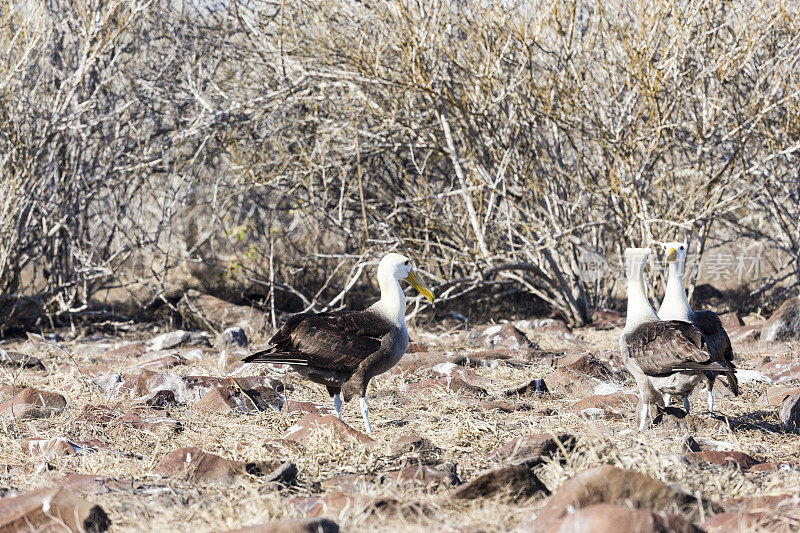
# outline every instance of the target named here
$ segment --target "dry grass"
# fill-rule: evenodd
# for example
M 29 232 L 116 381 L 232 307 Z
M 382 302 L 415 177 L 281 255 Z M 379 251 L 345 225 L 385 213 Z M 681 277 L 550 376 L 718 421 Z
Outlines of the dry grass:
M 0 463 L 30 465 L 30 473 L 1 481 L 5 491 L 22 491 L 51 485 L 68 473 L 96 474 L 134 481 L 140 489 L 86 497 L 106 508 L 116 532 L 154 530 L 189 531 L 223 530 L 302 514 L 287 500 L 294 495 L 324 494 L 319 484 L 332 476 L 345 473 L 374 474 L 404 465 L 410 458 L 391 455 L 388 445 L 401 435 L 414 434 L 427 438 L 440 449 L 439 460 L 453 462 L 462 481 L 494 465 L 486 457 L 493 449 L 515 437 L 537 432 L 566 432 L 578 436 L 578 446 L 565 463 L 551 462 L 539 467 L 538 474 L 552 490 L 577 473 L 604 462 L 632 469 L 712 499 L 800 492 L 800 470 L 748 474 L 732 467 L 689 465 L 682 457 L 680 445 L 684 435 L 659 429 L 637 432 L 630 421 L 588 420 L 566 409 L 575 399 L 554 393 L 543 398 L 524 398 L 532 409 L 510 413 L 486 412 L 469 401 L 475 398 L 463 393 L 430 391 L 402 394 L 396 391 L 404 381 L 419 380 L 420 376 L 384 375 L 374 380 L 370 390 L 374 437 L 380 444 L 372 451 L 361 445 L 339 442 L 324 433 L 315 443 L 302 447 L 282 447 L 279 458 L 293 461 L 299 469 L 299 483 L 292 493 L 282 492 L 255 476 L 229 486 L 204 485 L 152 475 L 151 469 L 164 454 L 180 446 L 196 446 L 228 458 L 248 461 L 275 458 L 275 449 L 264 444 L 280 435 L 302 415 L 269 411 L 253 415 L 206 415 L 193 412 L 190 406 L 170 411 L 172 416 L 186 423 L 183 431 L 167 438 L 133 430 L 106 430 L 80 418 L 84 405 L 109 403 L 73 368 L 95 361 L 97 357 L 74 356 L 74 362 L 61 353 L 25 344 L 17 348 L 43 357 L 50 371 L 44 376 L 27 370 L 17 374 L 4 370 L 2 384 L 31 385 L 65 394 L 70 407 L 54 419 L 19 422 L 0 431 Z M 383 530 L 410 531 L 435 524 L 443 530 L 461 531 L 476 528 L 495 532 L 511 529 L 535 511 L 537 500 L 511 505 L 499 499 L 454 505 L 443 498 L 448 490 L 386 484 L 362 484 L 358 493 L 370 497 L 392 497 L 405 504 L 424 503 L 427 513 L 404 513 L 378 518 L 358 508 L 346 509 L 336 519 L 346 531 L 372 531 L 379 519 Z M 717 411 L 730 416 L 733 433 L 701 432 L 693 436 L 699 440 L 718 440 L 767 462 L 795 459 L 798 435 L 774 432 L 776 413 L 763 413 L 754 401 L 767 385 L 745 382 L 742 397 L 718 401 Z M 97 438 L 109 444 L 110 451 L 50 459 L 51 470 L 38 471 L 34 464 L 42 461 L 22 453 L 21 439 L 66 436 L 76 439 Z M 545 362 L 522 368 L 499 367 L 474 370 L 486 378 L 491 393 L 533 377 L 546 377 L 552 370 Z M 285 376 L 294 389 L 291 398 L 327 403 L 329 399 L 322 388 Z M 436 349 L 454 351 L 464 349 L 455 335 L 441 336 L 412 331 L 414 339 Z M 614 348 L 619 331 L 580 330 L 578 335 L 591 341 L 591 351 Z M 220 375 L 211 357 L 177 368 L 180 373 Z M 750 368 L 767 351 L 754 345 L 737 349 L 748 356 L 739 365 Z M 355 402 L 345 406 L 344 421 L 359 430 L 363 425 Z M 79 338 L 66 344 L 73 347 L 81 343 Z M 700 410 L 700 397 L 693 404 Z

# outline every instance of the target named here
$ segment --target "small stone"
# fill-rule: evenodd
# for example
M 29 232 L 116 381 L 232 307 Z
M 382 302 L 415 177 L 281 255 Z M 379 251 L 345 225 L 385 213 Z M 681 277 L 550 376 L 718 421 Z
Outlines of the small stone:
M 326 436 L 332 434 L 334 438 L 344 441 L 345 440 L 355 441 L 368 446 L 373 446 L 377 444 L 374 440 L 367 435 L 351 427 L 336 417 L 331 415 L 321 415 L 309 413 L 291 427 L 283 434 L 282 438 L 304 444 L 313 443 Z
M 283 398 L 274 390 L 264 387 L 257 387 L 247 390 L 232 386 L 226 387 L 215 387 L 209 390 L 193 408 L 198 412 L 215 412 L 219 413 L 235 411 L 241 413 L 247 413 L 257 411 L 263 411 L 270 408 L 280 411 L 283 405 Z
M 702 533 L 703 530 L 678 515 L 642 509 L 631 508 L 623 505 L 597 504 L 578 510 L 562 519 L 560 523 L 549 530 L 554 533 L 661 533 L 665 532 L 676 533 Z
M 468 338 L 477 344 L 495 349 L 517 350 L 531 347 L 532 343 L 521 331 L 511 324 L 497 324 L 477 327 L 468 333 Z
M 227 533 L 338 533 L 340 530 L 338 525 L 334 521 L 324 518 L 308 518 L 304 519 L 288 519 L 271 522 L 266 524 L 256 525 L 228 531 Z
M 191 332 L 180 330 L 165 333 L 152 339 L 147 343 L 148 351 L 155 351 L 168 350 L 185 346 L 210 346 L 207 336 L 196 332 Z
M 417 452 L 431 449 L 432 447 L 431 443 L 425 438 L 414 435 L 400 435 L 390 446 L 390 453 L 393 455 L 401 455 L 407 453 Z
M 544 379 L 540 378 L 535 378 L 531 380 L 510 388 L 503 391 L 503 395 L 507 396 L 522 395 L 540 395 L 549 392 Z
M 782 405 L 785 399 L 795 394 L 800 394 L 800 387 L 795 386 L 773 385 L 766 389 L 757 400 L 758 405 L 765 408 L 776 407 Z
M 532 471 L 533 466 L 541 462 L 532 460 L 491 470 L 482 474 L 457 488 L 450 493 L 449 498 L 454 499 L 467 499 L 471 500 L 483 498 L 499 498 L 510 501 L 519 501 L 536 496 L 547 496 L 551 493 Z
M 491 460 L 510 461 L 517 461 L 524 458 L 536 456 L 541 456 L 551 458 L 561 455 L 564 460 L 564 453 L 570 453 L 576 447 L 576 440 L 571 434 L 562 434 L 538 433 L 524 436 L 512 440 L 495 450 L 487 457 Z
M 237 326 L 225 329 L 217 338 L 214 344 L 214 347 L 220 349 L 227 349 L 231 350 L 248 348 L 248 338 L 243 328 Z
M 685 456 L 692 462 L 708 462 L 721 465 L 736 465 L 743 469 L 746 469 L 761 462 L 743 452 L 735 451 L 700 451 L 690 453 Z
M 761 342 L 770 342 L 787 340 L 800 338 L 800 298 L 794 297 L 784 301 L 782 305 L 774 312 L 764 325 L 761 332 Z
M 177 406 L 178 404 L 175 398 L 174 392 L 171 390 L 159 390 L 149 398 L 146 400 L 145 404 L 150 407 L 157 409 L 163 409 L 165 410 Z
M 14 420 L 20 420 L 42 418 L 46 418 L 61 413 L 66 407 L 66 400 L 61 394 L 50 392 L 42 391 L 32 388 L 25 388 L 20 391 L 12 398 L 0 404 L 0 420 L 7 422 Z
M 281 469 L 283 465 L 280 461 L 274 461 L 266 462 L 262 461 L 249 463 L 225 459 L 219 456 L 201 450 L 195 447 L 187 447 L 174 450 L 161 459 L 154 469 L 154 473 L 170 477 L 183 477 L 193 481 L 211 483 L 229 483 L 246 474 L 264 476 L 277 469 Z
M 0 366 L 15 368 L 22 368 L 32 370 L 45 370 L 45 367 L 39 358 L 17 352 L 9 351 L 0 348 Z
M 796 393 L 784 399 L 779 412 L 779 416 L 781 423 L 781 427 L 786 431 L 795 431 L 800 425 L 800 393 Z
M 43 489 L 24 493 L 14 497 L 3 498 L 0 507 L 0 531 L 61 531 L 65 529 L 75 532 L 84 531 L 93 533 L 106 531 L 111 523 L 102 507 L 88 503 L 71 490 L 63 489 Z
M 578 401 L 571 406 L 570 409 L 590 417 L 597 416 L 597 411 L 603 418 L 621 419 L 633 417 L 638 400 L 637 396 L 630 394 L 624 394 L 620 392 L 604 395 L 593 395 Z

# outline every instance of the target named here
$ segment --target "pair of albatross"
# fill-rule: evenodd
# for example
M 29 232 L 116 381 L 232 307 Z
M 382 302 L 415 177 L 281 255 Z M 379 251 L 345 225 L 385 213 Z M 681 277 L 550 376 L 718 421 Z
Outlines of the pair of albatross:
M 357 395 L 360 397 L 360 407 L 367 433 L 371 433 L 366 393 L 369 381 L 374 377 L 389 370 L 399 362 L 408 347 L 409 338 L 405 321 L 406 298 L 399 281 L 405 280 L 432 303 L 434 299 L 433 293 L 425 287 L 414 271 L 409 258 L 397 253 L 389 253 L 378 264 L 377 277 L 381 294 L 380 300 L 365 310 L 318 313 L 301 313 L 290 318 L 269 341 L 269 346 L 244 358 L 242 362 L 287 364 L 307 379 L 325 386 L 332 397 L 337 416 L 342 419 L 342 398 L 346 402 Z
M 712 312 L 694 312 L 689 305 L 683 285 L 684 267 L 687 247 L 685 243 L 668 243 L 663 245 L 670 268 L 666 293 L 658 314 L 652 308 L 646 295 L 644 284 L 644 269 L 650 252 L 650 248 L 627 248 L 624 253 L 628 279 L 627 291 L 628 305 L 626 323 L 620 338 L 620 345 L 623 361 L 635 379 L 640 392 L 640 399 L 637 408 L 637 425 L 643 430 L 654 415 L 654 409 L 667 406 L 672 395 L 683 396 L 687 415 L 689 410 L 688 397 L 703 377 L 707 378 L 709 390 L 709 411 L 713 410 L 712 386 L 717 372 L 725 375 L 734 394 L 739 395 L 729 338 L 716 314 Z

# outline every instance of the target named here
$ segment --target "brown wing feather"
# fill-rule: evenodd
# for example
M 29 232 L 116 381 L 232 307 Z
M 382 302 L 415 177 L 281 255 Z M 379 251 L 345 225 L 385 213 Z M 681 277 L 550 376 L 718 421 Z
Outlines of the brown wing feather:
M 643 324 L 625 337 L 628 354 L 639 366 L 645 374 L 656 376 L 682 372 L 729 371 L 728 365 L 715 361 L 710 353 L 704 337 L 700 331 L 690 323 L 678 321 L 654 321 Z
M 345 312 L 295 315 L 274 335 L 270 342 L 272 346 L 265 350 L 258 351 L 244 359 L 243 362 L 269 362 L 301 365 L 316 369 L 343 372 L 353 372 L 363 360 L 381 348 L 381 338 L 393 329 L 394 325 L 369 310 L 357 312 Z

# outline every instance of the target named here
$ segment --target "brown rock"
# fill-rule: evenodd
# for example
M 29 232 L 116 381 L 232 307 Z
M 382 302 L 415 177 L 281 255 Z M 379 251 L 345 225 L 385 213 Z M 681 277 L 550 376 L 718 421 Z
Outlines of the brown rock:
M 722 323 L 723 328 L 727 331 L 746 325 L 745 324 L 738 311 L 733 311 L 719 315 L 720 322 Z
M 536 456 L 553 457 L 566 453 L 570 453 L 575 448 L 576 440 L 572 435 L 564 434 L 539 433 L 528 435 L 514 439 L 505 444 L 494 451 L 487 457 L 491 460 L 510 461 L 517 461 L 523 458 Z
M 729 430 L 726 422 L 722 419 L 705 416 L 700 416 L 692 414 L 687 415 L 683 409 L 672 407 L 667 407 L 654 418 L 654 425 L 661 429 L 673 431 L 677 430 L 686 433 L 694 434 L 702 431 L 725 432 Z
M 448 362 L 447 355 L 443 352 L 419 352 L 417 353 L 406 353 L 397 365 L 390 370 L 390 373 L 399 374 L 414 373 L 423 370 L 428 370 L 438 364 Z
M 735 344 L 759 340 L 763 324 L 753 324 L 751 325 L 746 325 L 738 327 L 734 327 L 727 330 L 731 342 Z
M 560 361 L 562 367 L 583 375 L 593 377 L 602 380 L 611 380 L 614 376 L 610 369 L 592 354 L 584 354 L 575 358 L 567 356 Z
M 347 509 L 357 515 L 371 515 L 386 516 L 395 514 L 399 512 L 404 516 L 418 515 L 425 510 L 419 506 L 411 505 L 401 505 L 398 500 L 391 498 L 379 498 L 375 499 L 363 496 L 352 495 L 338 491 L 333 491 L 322 496 L 298 497 L 290 499 L 289 502 L 298 508 L 308 516 L 316 517 L 325 515 L 338 516 L 343 510 Z
M 390 446 L 390 453 L 393 455 L 398 455 L 432 449 L 433 447 L 427 439 L 414 435 L 400 435 Z
M 617 327 L 623 326 L 625 321 L 624 317 L 617 311 L 605 308 L 596 308 L 591 310 L 591 324 L 593 328 L 600 330 L 608 330 Z
M 142 415 L 132 409 L 125 409 L 108 406 L 85 405 L 79 423 L 99 425 L 109 429 L 121 429 L 132 428 L 161 436 L 167 436 L 181 431 L 183 426 L 181 422 L 170 417 Z
M 291 427 L 283 434 L 282 438 L 305 444 L 316 441 L 326 435 L 333 435 L 334 438 L 341 440 L 349 440 L 358 442 L 369 446 L 373 446 L 378 443 L 367 435 L 351 427 L 336 417 L 331 415 L 321 415 L 309 413 Z
M 413 383 L 404 384 L 399 389 L 404 392 L 423 391 L 428 391 L 434 389 L 442 389 L 448 391 L 461 391 L 469 394 L 482 395 L 488 395 L 488 391 L 484 388 L 478 385 L 468 383 L 458 374 L 453 377 L 444 377 L 436 379 L 428 379 Z
M 591 417 L 601 415 L 605 418 L 623 419 L 633 417 L 638 398 L 636 395 L 618 392 L 613 394 L 601 395 L 593 395 L 578 401 L 571 406 L 572 410 Z
M 66 406 L 66 400 L 61 394 L 50 392 L 41 391 L 33 388 L 24 388 L 12 398 L 0 404 L 0 420 L 7 422 L 14 420 L 32 419 L 49 417 L 57 414 L 63 411 Z
M 161 459 L 154 469 L 154 473 L 170 477 L 183 477 L 193 481 L 211 483 L 229 483 L 246 474 L 273 477 L 271 474 L 280 469 L 284 464 L 280 461 L 260 461 L 247 463 L 240 461 L 229 460 L 201 450 L 195 447 L 186 447 L 173 450 Z
M 449 496 L 452 499 L 460 499 L 499 498 L 510 501 L 518 501 L 537 496 L 546 496 L 551 493 L 532 471 L 533 466 L 540 463 L 540 460 L 531 460 L 506 466 L 486 472 L 473 479 L 452 491 Z
M 226 532 L 228 533 L 339 533 L 339 526 L 331 520 L 324 518 L 307 518 L 305 519 L 289 519 L 281 520 L 259 525 L 246 527 Z
M 767 408 L 780 406 L 786 398 L 795 394 L 800 394 L 800 387 L 794 386 L 774 385 L 769 387 L 759 397 L 757 401 L 759 406 Z
M 142 355 L 146 352 L 145 342 L 137 341 L 135 342 L 125 343 L 114 349 L 105 352 L 103 358 L 104 359 L 116 359 L 123 360 L 140 357 Z
M 0 348 L 0 366 L 15 368 L 22 368 L 32 370 L 46 370 L 40 359 L 29 355 L 17 352 L 9 351 Z
M 270 408 L 280 411 L 283 406 L 283 401 L 280 395 L 272 389 L 260 386 L 247 390 L 232 386 L 211 388 L 193 408 L 198 412 L 214 413 L 222 413 L 234 411 L 242 413 L 257 411 L 263 411 Z
M 550 529 L 550 533 L 702 533 L 703 530 L 678 515 L 642 509 L 634 509 L 621 505 L 597 504 L 578 510 L 574 513 L 570 514 Z
M 721 465 L 736 465 L 743 469 L 746 469 L 761 462 L 743 452 L 733 451 L 701 451 L 699 452 L 693 452 L 686 455 L 689 460 L 695 462 L 708 462 Z
M 58 532 L 66 530 L 74 532 L 102 532 L 108 529 L 110 521 L 102 507 L 90 504 L 68 489 L 43 489 L 25 493 L 15 497 L 4 498 L 0 507 L 0 531 L 7 532 L 17 531 Z
M 786 431 L 793 431 L 800 427 L 800 393 L 796 393 L 784 399 L 779 412 L 779 416 L 781 423 L 781 427 Z
M 754 512 L 731 513 L 724 512 L 715 515 L 701 523 L 701 527 L 705 530 L 726 532 L 735 531 L 749 531 L 794 532 L 796 529 L 791 520 L 786 520 L 772 512 L 766 511 L 752 511 Z
M 336 413 L 332 404 L 321 404 L 313 402 L 303 401 L 298 401 L 289 399 L 284 402 L 283 407 L 283 411 L 288 413 L 300 411 L 301 412 L 318 414 L 323 415 L 335 415 Z
M 496 324 L 476 327 L 472 331 L 468 333 L 468 338 L 477 344 L 495 349 L 516 350 L 528 348 L 533 346 L 529 340 L 521 331 L 511 324 Z
M 770 342 L 794 339 L 800 338 L 800 299 L 795 297 L 787 300 L 777 309 L 765 323 L 761 332 L 761 341 L 766 342 Z
M 96 439 L 91 439 L 88 441 L 81 441 L 69 439 L 65 437 L 56 437 L 47 439 L 24 439 L 21 444 L 22 450 L 32 456 L 37 455 L 47 458 L 51 458 L 68 455 L 85 455 L 100 450 L 105 450 L 109 449 L 103 443 Z
M 787 357 L 778 357 L 767 362 L 758 369 L 775 382 L 780 382 L 800 379 L 800 361 L 794 360 Z
M 132 491 L 136 486 L 132 480 L 127 481 L 123 481 L 108 477 L 74 473 L 64 477 L 57 483 L 60 487 L 69 489 L 84 494 L 89 494 L 93 495 L 104 494 L 114 491 Z
M 582 397 L 594 395 L 596 391 L 602 391 L 608 388 L 608 382 L 579 373 L 569 368 L 561 367 L 547 377 L 547 381 L 549 389 L 568 396 L 573 396 Z
M 458 477 L 451 471 L 434 468 L 423 465 L 418 466 L 413 466 L 398 470 L 385 472 L 382 477 L 385 479 L 390 479 L 402 484 L 412 482 L 430 487 L 442 485 L 447 486 L 457 485 L 459 481 Z
M 186 360 L 178 354 L 170 355 L 159 357 L 138 363 L 128 370 L 135 373 L 140 370 L 166 370 L 185 364 Z
M 544 379 L 539 378 L 535 378 L 503 391 L 504 396 L 525 395 L 529 394 L 534 395 L 540 395 L 549 392 Z
M 697 499 L 692 495 L 674 490 L 662 482 L 635 471 L 619 469 L 610 465 L 604 465 L 583 472 L 564 483 L 542 506 L 534 521 L 528 524 L 532 531 L 548 531 L 557 524 L 573 509 L 583 509 L 593 505 L 605 503 L 659 511 L 677 510 L 694 520 L 701 517 Z M 703 502 L 705 512 L 709 511 L 709 502 Z
M 257 338 L 270 329 L 268 315 L 254 307 L 236 305 L 212 296 L 200 293 L 192 289 L 185 294 L 178 304 L 178 310 L 185 320 L 199 328 L 216 333 L 221 332 L 228 328 L 237 326 L 242 328 L 250 339 Z

